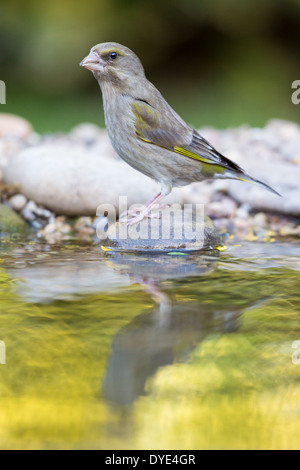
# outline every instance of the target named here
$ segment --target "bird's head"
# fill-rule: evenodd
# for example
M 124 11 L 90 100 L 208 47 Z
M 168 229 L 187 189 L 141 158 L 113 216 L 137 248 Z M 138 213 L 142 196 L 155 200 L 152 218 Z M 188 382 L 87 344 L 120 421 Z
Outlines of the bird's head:
M 121 81 L 126 80 L 130 77 L 135 76 L 144 76 L 144 69 L 138 57 L 128 48 L 120 44 L 111 42 L 103 43 L 97 45 L 92 48 L 89 54 L 80 64 L 82 66 L 92 71 L 94 74 L 97 80 L 102 81 L 106 80 L 113 81 Z

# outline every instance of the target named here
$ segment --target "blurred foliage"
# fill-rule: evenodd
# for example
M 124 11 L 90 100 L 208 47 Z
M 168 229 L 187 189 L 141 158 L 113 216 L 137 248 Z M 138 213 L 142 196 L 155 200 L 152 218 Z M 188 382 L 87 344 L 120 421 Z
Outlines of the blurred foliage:
M 100 117 L 99 101 L 94 98 L 99 94 L 98 87 L 91 74 L 79 67 L 79 63 L 93 45 L 106 41 L 120 42 L 132 48 L 140 57 L 145 67 L 147 75 L 184 117 L 195 125 L 206 125 L 228 126 L 248 122 L 255 125 L 263 124 L 266 119 L 275 117 L 299 120 L 299 109 L 291 103 L 291 83 L 300 77 L 299 48 L 300 5 L 298 0 L 155 0 L 90 0 L 86 2 L 58 0 L 40 2 L 36 0 L 2 0 L 0 20 L 0 78 L 7 83 L 7 103 L 5 111 L 17 112 L 30 118 L 39 129 L 67 128 L 85 119 L 97 122 Z M 82 111 L 86 99 L 92 102 L 89 114 Z M 36 107 L 41 115 L 39 120 Z

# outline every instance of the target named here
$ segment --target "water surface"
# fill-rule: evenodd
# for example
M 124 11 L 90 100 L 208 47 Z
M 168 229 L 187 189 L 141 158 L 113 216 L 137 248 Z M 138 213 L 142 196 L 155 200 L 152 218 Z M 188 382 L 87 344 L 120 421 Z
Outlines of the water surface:
M 183 255 L 138 256 L 131 254 L 104 254 L 99 246 L 81 245 L 50 246 L 31 242 L 2 243 L 0 255 L 0 339 L 5 344 L 6 364 L 0 364 L 0 445 L 2 449 L 13 448 L 122 449 L 299 448 L 300 422 L 300 366 L 293 342 L 300 339 L 300 296 L 299 291 L 300 243 L 241 243 L 221 253 Z

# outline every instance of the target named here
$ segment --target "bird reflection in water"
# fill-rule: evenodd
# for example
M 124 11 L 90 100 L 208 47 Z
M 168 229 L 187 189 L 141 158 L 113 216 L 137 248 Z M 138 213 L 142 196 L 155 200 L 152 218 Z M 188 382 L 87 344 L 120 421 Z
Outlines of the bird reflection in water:
M 205 303 L 194 296 L 181 296 L 177 298 L 173 283 L 188 283 L 197 282 L 199 278 L 212 272 L 218 266 L 218 258 L 214 256 L 197 255 L 187 256 L 167 256 L 135 257 L 114 253 L 109 256 L 109 264 L 125 274 L 129 274 L 133 283 L 139 283 L 157 304 L 154 308 L 148 309 L 135 318 L 130 324 L 120 330 L 114 338 L 105 376 L 102 385 L 102 393 L 107 402 L 120 406 L 131 405 L 140 396 L 145 394 L 146 382 L 161 367 L 175 363 L 188 361 L 191 353 L 203 340 L 208 334 L 235 331 L 237 327 L 237 319 L 240 313 L 240 308 L 229 309 L 226 305 L 218 307 L 216 312 L 214 304 Z M 169 285 L 172 279 L 172 289 Z

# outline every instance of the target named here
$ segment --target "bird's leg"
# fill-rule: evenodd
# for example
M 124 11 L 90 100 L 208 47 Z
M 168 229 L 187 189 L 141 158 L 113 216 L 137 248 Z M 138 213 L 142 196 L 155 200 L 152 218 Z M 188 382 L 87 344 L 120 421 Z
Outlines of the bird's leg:
M 130 219 L 126 218 L 125 220 L 121 220 L 121 222 L 126 221 L 128 226 L 139 222 L 145 218 L 146 217 L 150 217 L 150 218 L 154 216 L 154 214 L 151 214 L 151 210 L 168 194 L 170 193 L 172 188 L 171 185 L 167 184 L 162 184 L 162 187 L 160 193 L 141 210 L 135 209 L 133 213 L 135 215 Z M 129 210 L 127 214 L 129 215 Z
M 145 218 L 146 217 L 152 218 L 153 214 L 151 214 L 151 209 L 164 197 L 160 192 L 153 200 L 141 209 L 140 207 L 137 207 L 122 214 L 121 213 L 120 219 L 119 217 L 120 222 L 127 222 L 127 225 L 131 225 L 139 222 Z
M 120 214 L 119 219 L 120 222 L 126 222 L 138 216 L 140 216 L 139 215 L 145 207 L 143 204 L 138 205 L 138 206 L 123 212 Z M 149 217 L 151 217 L 151 214 L 148 214 Z

